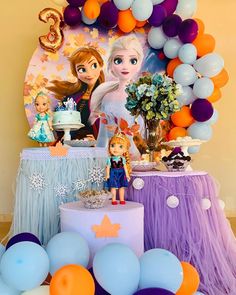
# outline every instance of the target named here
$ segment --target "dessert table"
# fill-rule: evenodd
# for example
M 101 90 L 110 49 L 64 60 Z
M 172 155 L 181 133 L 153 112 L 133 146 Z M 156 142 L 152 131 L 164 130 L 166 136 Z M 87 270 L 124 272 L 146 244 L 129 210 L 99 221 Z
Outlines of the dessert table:
M 218 195 L 218 188 L 215 181 L 207 172 L 201 171 L 169 172 L 151 171 L 149 172 L 133 172 L 126 198 L 128 200 L 142 203 L 144 206 L 144 236 L 145 250 L 156 248 L 163 248 L 168 250 L 175 254 L 180 260 L 189 262 L 195 266 L 200 275 L 201 282 L 200 289 L 204 294 L 211 295 L 215 295 L 236 294 L 236 242 L 228 221 L 220 205 Z
M 43 245 L 46 245 L 50 238 L 60 231 L 59 205 L 69 202 L 76 201 L 78 192 L 88 189 L 101 189 L 103 185 L 107 152 L 106 148 L 85 147 L 69 147 L 67 156 L 52 156 L 48 147 L 44 148 L 34 148 L 24 149 L 20 156 L 20 163 L 16 182 L 15 203 L 14 214 L 11 232 L 15 234 L 22 232 L 30 232 L 36 235 L 40 240 Z

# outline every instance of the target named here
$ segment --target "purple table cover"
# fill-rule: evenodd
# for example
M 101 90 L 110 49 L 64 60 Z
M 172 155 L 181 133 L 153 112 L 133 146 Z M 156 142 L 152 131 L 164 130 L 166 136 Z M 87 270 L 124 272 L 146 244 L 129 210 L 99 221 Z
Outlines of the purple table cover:
M 177 256 L 179 260 L 189 262 L 196 267 L 200 275 L 200 290 L 206 295 L 217 295 L 236 294 L 236 241 L 228 221 L 219 205 L 218 190 L 216 183 L 212 177 L 205 172 L 198 172 L 194 171 L 184 172 L 167 172 L 151 171 L 149 172 L 133 172 L 132 177 L 127 193 L 126 199 L 129 200 L 142 203 L 144 206 L 144 232 L 145 250 L 156 248 L 161 248 L 169 250 Z M 175 195 L 179 200 L 179 205 L 175 208 L 168 207 L 167 202 L 167 197 Z M 135 189 L 132 182 L 137 178 L 144 181 L 143 188 Z M 211 207 L 207 210 L 202 208 L 202 198 L 210 199 Z

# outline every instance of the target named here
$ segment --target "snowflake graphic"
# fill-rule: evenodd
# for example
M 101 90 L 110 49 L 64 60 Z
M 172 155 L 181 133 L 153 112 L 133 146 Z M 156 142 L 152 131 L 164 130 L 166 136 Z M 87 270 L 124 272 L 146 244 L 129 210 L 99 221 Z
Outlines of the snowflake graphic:
M 54 187 L 54 192 L 55 190 L 56 196 L 57 196 L 61 198 L 66 196 L 67 194 L 68 196 L 69 190 L 68 186 L 61 184 L 59 184 Z
M 104 179 L 104 170 L 106 169 L 98 167 L 94 167 L 91 169 L 89 169 L 89 181 L 98 185 L 101 183 L 103 183 Z
M 43 175 L 44 174 L 38 173 L 33 173 L 30 177 L 29 175 L 30 187 L 30 188 L 36 190 L 36 191 L 40 191 L 44 189 L 46 185 L 45 178 Z
M 77 179 L 77 180 L 73 182 L 74 189 L 77 191 L 81 191 L 85 190 L 86 186 L 87 188 L 86 182 L 85 180 Z

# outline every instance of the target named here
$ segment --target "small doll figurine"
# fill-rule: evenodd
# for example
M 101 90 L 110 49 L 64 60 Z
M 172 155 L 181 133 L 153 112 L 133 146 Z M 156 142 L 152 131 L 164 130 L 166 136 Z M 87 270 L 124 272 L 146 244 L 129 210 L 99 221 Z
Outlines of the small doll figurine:
M 31 139 L 36 141 L 38 142 L 40 146 L 47 146 L 48 143 L 55 141 L 55 139 L 52 130 L 53 130 L 52 125 L 52 114 L 50 108 L 50 101 L 48 97 L 43 92 L 39 92 L 35 99 L 35 107 L 37 112 L 33 126 L 30 130 L 28 134 L 28 135 Z
M 106 181 L 106 185 L 110 190 L 112 194 L 112 205 L 117 205 L 116 196 L 117 189 L 119 193 L 120 204 L 123 205 L 126 203 L 124 199 L 125 189 L 128 185 L 128 181 L 130 180 L 130 174 L 131 170 L 130 163 L 130 157 L 129 153 L 130 143 L 127 137 L 121 133 L 116 134 L 109 140 L 108 149 L 110 156 L 107 160 L 106 171 L 106 175 L 105 177 Z

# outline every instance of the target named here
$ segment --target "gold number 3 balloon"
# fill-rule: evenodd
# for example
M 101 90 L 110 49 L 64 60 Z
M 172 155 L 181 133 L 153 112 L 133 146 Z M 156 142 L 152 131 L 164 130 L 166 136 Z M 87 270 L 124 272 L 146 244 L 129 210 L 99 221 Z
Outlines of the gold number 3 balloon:
M 42 48 L 48 51 L 55 52 L 60 48 L 62 44 L 64 39 L 63 32 L 61 28 L 62 14 L 55 9 L 51 8 L 46 8 L 40 12 L 39 15 L 39 19 L 45 23 L 47 23 L 51 20 L 53 20 L 54 24 L 50 25 L 50 30 L 48 34 L 43 36 L 39 36 L 39 42 Z

